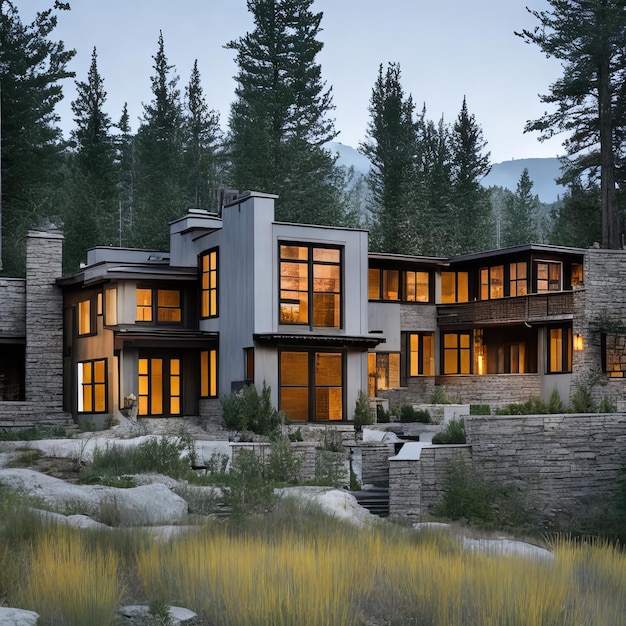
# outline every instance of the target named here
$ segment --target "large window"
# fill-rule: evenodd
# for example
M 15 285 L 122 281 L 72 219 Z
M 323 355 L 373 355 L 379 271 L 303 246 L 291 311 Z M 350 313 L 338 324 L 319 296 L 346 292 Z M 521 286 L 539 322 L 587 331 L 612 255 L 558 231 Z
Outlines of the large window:
M 572 366 L 572 327 L 555 327 L 548 329 L 549 338 L 548 343 L 548 373 L 556 373 L 571 372 Z
M 343 419 L 343 383 L 344 359 L 342 353 L 305 351 L 281 351 L 280 356 L 280 409 L 293 421 L 307 421 L 311 415 L 317 421 L 335 421 Z
M 441 304 L 469 302 L 469 274 L 465 271 L 453 272 L 455 271 L 441 271 Z
M 430 273 L 425 271 L 370 268 L 368 272 L 368 299 L 373 300 L 415 302 L 426 303 L 430 302 Z
M 78 362 L 78 413 L 105 413 L 107 409 L 106 359 L 80 362 Z
M 509 296 L 513 297 L 518 296 L 526 296 L 528 291 L 527 268 L 527 262 L 515 262 L 509 264 Z
M 406 351 L 407 357 L 406 372 L 409 377 L 424 376 L 430 376 L 434 375 L 434 333 L 406 333 Z
M 483 300 L 504 298 L 504 265 L 494 266 L 495 267 L 482 268 L 480 271 L 480 299 Z
M 536 289 L 537 293 L 561 290 L 562 266 L 561 262 L 539 261 L 535 263 L 536 283 Z
M 217 349 L 212 349 L 210 350 L 205 350 L 200 352 L 200 365 L 201 387 L 201 398 L 212 398 L 217 397 Z
M 205 254 L 201 258 L 201 316 L 205 318 L 218 316 L 218 250 L 214 249 Z
M 400 374 L 400 353 L 368 352 L 368 387 L 369 395 L 373 397 L 377 395 L 378 391 L 401 387 Z
M 136 321 L 151 322 L 155 320 L 159 323 L 180 323 L 182 319 L 181 298 L 181 294 L 180 290 L 166 289 L 137 288 L 136 293 Z
M 442 360 L 443 368 L 443 374 L 471 374 L 471 333 L 467 332 L 448 332 L 442 334 L 442 346 L 443 356 Z
M 342 279 L 341 249 L 302 245 L 280 244 L 280 316 L 279 320 L 281 324 L 308 324 L 315 327 L 340 328 L 341 322 Z
M 180 415 L 182 411 L 182 381 L 181 358 L 138 358 L 138 414 L 157 416 Z
M 602 369 L 612 378 L 624 378 L 626 370 L 626 336 L 618 333 L 603 333 L 601 336 L 602 360 Z

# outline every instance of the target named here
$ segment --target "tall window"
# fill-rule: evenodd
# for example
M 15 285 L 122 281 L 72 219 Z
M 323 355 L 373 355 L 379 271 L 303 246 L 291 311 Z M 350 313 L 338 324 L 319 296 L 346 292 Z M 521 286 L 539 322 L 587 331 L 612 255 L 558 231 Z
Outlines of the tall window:
M 343 354 L 334 352 L 282 351 L 280 355 L 280 409 L 293 421 L 306 421 L 312 415 L 316 421 L 337 421 L 343 419 L 343 379 L 344 359 Z
M 369 396 L 376 396 L 378 391 L 401 387 L 400 374 L 400 353 L 368 352 L 368 364 Z
M 210 317 L 216 317 L 218 314 L 218 250 L 214 249 L 205 254 L 201 258 L 201 316 L 205 318 Z
M 471 334 L 468 332 L 450 332 L 448 333 L 443 333 L 443 374 L 471 374 Z
M 90 299 L 78 302 L 78 335 L 84 335 L 91 334 L 92 330 L 91 303 Z
M 486 268 L 482 268 L 480 271 L 480 294 L 481 300 L 504 298 L 504 267 L 503 265 Z
M 201 387 L 201 398 L 212 398 L 217 397 L 217 349 L 212 349 L 210 350 L 205 350 L 200 352 L 200 365 Z
M 528 291 L 527 270 L 527 262 L 516 262 L 509 265 L 509 293 L 510 297 L 527 295 Z
M 159 416 L 172 415 L 180 415 L 182 411 L 182 379 L 181 360 L 177 358 L 138 358 L 138 414 Z
M 414 302 L 428 303 L 430 299 L 429 274 L 428 272 L 416 271 L 403 271 L 404 279 L 403 287 L 404 285 L 403 301 Z
M 78 362 L 78 412 L 83 413 L 106 413 L 106 359 L 100 360 Z
M 341 264 L 341 250 L 337 248 L 327 248 L 310 245 L 294 245 L 280 244 L 280 324 L 309 324 L 315 327 L 324 327 L 339 328 L 341 324 L 342 269 Z
M 136 321 L 151 322 L 155 319 L 159 323 L 180 323 L 182 319 L 181 294 L 180 290 L 141 288 L 136 288 Z
M 572 368 L 572 327 L 557 327 L 548 329 L 549 334 L 548 349 L 548 373 L 555 373 L 570 372 Z
M 465 271 L 453 272 L 455 271 L 441 271 L 441 304 L 469 302 L 469 274 Z
M 561 290 L 561 284 L 562 266 L 560 262 L 538 261 L 535 265 L 537 293 Z
M 105 324 L 110 325 L 117 325 L 117 288 L 109 288 L 105 290 Z
M 409 377 L 422 376 L 430 376 L 434 375 L 434 333 L 406 333 L 407 373 Z

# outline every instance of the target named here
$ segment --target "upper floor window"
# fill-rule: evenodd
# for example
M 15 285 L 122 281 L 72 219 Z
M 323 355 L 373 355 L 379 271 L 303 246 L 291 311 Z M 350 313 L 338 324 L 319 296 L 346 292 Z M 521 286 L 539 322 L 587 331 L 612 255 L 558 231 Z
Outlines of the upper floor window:
M 109 288 L 105 290 L 105 324 L 110 325 L 117 325 L 117 288 Z
M 579 286 L 583 284 L 583 263 L 572 263 L 571 268 L 571 283 L 572 287 Z
M 469 273 L 465 271 L 454 272 L 456 271 L 441 271 L 441 304 L 454 303 L 469 302 Z
M 218 313 L 218 249 L 213 249 L 201 257 L 201 317 L 217 317 Z
M 527 295 L 528 291 L 527 270 L 527 262 L 515 262 L 509 264 L 509 293 L 510 297 Z
M 84 335 L 91 334 L 92 332 L 91 300 L 83 300 L 78 303 L 78 335 Z
M 339 328 L 341 323 L 342 277 L 341 248 L 318 247 L 310 244 L 280 244 L 280 290 L 279 303 L 280 313 L 279 322 L 285 324 L 307 324 L 317 327 L 326 327 Z
M 392 269 L 369 268 L 368 273 L 368 299 L 373 300 L 419 302 L 429 303 L 430 299 L 430 272 Z
M 179 290 L 144 288 L 137 288 L 136 293 L 136 317 L 137 321 L 151 322 L 155 320 L 159 323 L 178 323 L 182 321 L 181 294 Z
M 553 291 L 560 291 L 562 283 L 562 264 L 559 262 L 543 261 L 538 261 L 535 263 L 536 285 L 536 289 L 537 293 Z
M 504 266 L 502 265 L 480 269 L 480 299 L 483 300 L 504 298 Z

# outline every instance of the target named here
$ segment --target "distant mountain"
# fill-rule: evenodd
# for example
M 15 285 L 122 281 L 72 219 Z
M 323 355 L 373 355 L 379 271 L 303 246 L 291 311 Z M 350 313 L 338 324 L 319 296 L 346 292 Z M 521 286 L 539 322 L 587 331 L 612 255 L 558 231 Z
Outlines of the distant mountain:
M 539 196 L 540 200 L 545 203 L 552 203 L 562 196 L 565 190 L 563 186 L 557 185 L 555 181 L 560 175 L 560 164 L 558 158 L 531 158 L 512 160 L 493 164 L 490 173 L 483 179 L 482 183 L 484 187 L 497 186 L 515 191 L 524 168 L 528 169 L 530 178 L 533 182 L 533 193 Z M 370 166 L 368 159 L 354 148 L 338 142 L 330 142 L 327 147 L 338 154 L 338 164 L 348 167 L 354 167 L 355 173 L 366 175 Z
M 555 180 L 561 175 L 559 158 L 532 158 L 513 160 L 493 164 L 490 173 L 483 179 L 482 184 L 487 187 L 494 186 L 503 187 L 515 192 L 521 175 L 524 169 L 528 169 L 529 176 L 533 184 L 532 192 L 537 195 L 542 202 L 547 203 L 555 202 L 565 191 L 565 187 L 556 184 Z

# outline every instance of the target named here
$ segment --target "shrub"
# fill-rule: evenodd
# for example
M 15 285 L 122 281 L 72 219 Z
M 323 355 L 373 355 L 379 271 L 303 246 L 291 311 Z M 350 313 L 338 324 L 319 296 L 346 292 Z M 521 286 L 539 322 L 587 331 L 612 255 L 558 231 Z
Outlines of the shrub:
M 411 422 L 431 423 L 431 417 L 429 411 L 424 409 L 416 409 L 411 405 L 405 405 L 400 406 L 398 409 L 399 417 L 399 421 L 404 423 Z
M 540 398 L 536 397 L 537 398 L 532 398 L 523 403 L 512 403 L 500 408 L 496 409 L 496 415 L 532 415 L 547 414 L 549 410 L 548 404 Z
M 384 409 L 382 405 L 377 405 L 376 410 L 376 419 L 377 423 L 390 423 L 390 412 Z
M 607 397 L 603 397 L 598 408 L 598 413 L 613 413 L 617 412 L 617 406 L 615 402 L 611 398 Z
M 470 415 L 491 415 L 491 409 L 490 405 L 486 404 L 470 404 Z
M 324 486 L 339 487 L 345 486 L 348 481 L 348 477 L 346 476 L 346 472 L 343 455 L 326 449 L 317 448 L 316 452 L 315 465 L 315 484 Z
M 354 425 L 356 430 L 360 431 L 364 425 L 369 425 L 374 423 L 375 416 L 374 411 L 370 404 L 368 396 L 363 390 L 359 390 L 358 396 L 356 402 L 354 414 Z
M 294 484 L 298 482 L 300 468 L 302 460 L 300 456 L 295 453 L 288 438 L 279 438 L 271 443 L 270 449 L 265 468 L 265 476 L 269 482 L 284 484 Z
M 281 423 L 281 414 L 271 405 L 271 389 L 264 384 L 260 395 L 254 385 L 248 385 L 241 390 L 223 398 L 222 402 L 223 420 L 225 425 L 228 429 L 243 432 L 249 431 L 259 435 L 273 437 L 278 434 Z
M 548 403 L 548 412 L 551 414 L 556 414 L 565 413 L 567 409 L 562 401 L 559 393 L 556 387 L 555 387 L 550 396 Z
M 432 440 L 433 444 L 466 444 L 466 435 L 464 427 L 464 421 L 461 417 L 460 419 L 452 419 L 445 425 L 444 429 L 435 435 Z
M 590 413 L 597 412 L 598 408 L 593 399 L 593 391 L 598 386 L 606 386 L 608 382 L 606 374 L 602 372 L 599 368 L 594 368 L 579 376 L 574 382 L 575 390 L 570 399 L 573 411 L 577 413 Z
M 324 450 L 331 452 L 343 452 L 344 450 L 342 435 L 340 431 L 332 429 L 326 428 L 319 432 L 318 439 L 318 444 L 317 449 Z
M 0 430 L 0 441 L 30 441 L 46 439 L 52 439 L 67 438 L 66 430 L 60 426 L 35 426 L 30 428 L 16 430 L 4 429 Z

